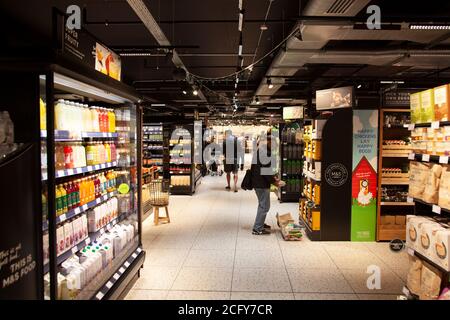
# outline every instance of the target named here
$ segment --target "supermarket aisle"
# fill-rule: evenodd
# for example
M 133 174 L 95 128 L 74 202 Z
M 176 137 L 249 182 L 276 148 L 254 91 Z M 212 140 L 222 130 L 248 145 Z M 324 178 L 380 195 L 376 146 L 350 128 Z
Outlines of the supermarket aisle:
M 306 240 L 299 242 L 286 242 L 281 238 L 275 219 L 276 212 L 297 214 L 297 204 L 280 204 L 273 195 L 271 212 L 267 222 L 274 227 L 270 236 L 253 236 L 251 230 L 256 208 L 256 197 L 253 192 L 239 190 L 237 194 L 225 191 L 225 177 L 206 177 L 194 196 L 172 196 L 170 206 L 172 224 L 154 227 L 150 218 L 144 223 L 143 230 L 144 247 L 147 252 L 145 266 L 139 279 L 126 299 L 323 299 L 395 299 L 403 287 L 407 271 L 408 259 L 406 253 L 392 253 L 387 244 L 373 243 L 325 242 L 317 243 Z M 366 282 L 369 275 L 365 272 L 370 264 L 381 267 L 381 290 L 367 290 Z

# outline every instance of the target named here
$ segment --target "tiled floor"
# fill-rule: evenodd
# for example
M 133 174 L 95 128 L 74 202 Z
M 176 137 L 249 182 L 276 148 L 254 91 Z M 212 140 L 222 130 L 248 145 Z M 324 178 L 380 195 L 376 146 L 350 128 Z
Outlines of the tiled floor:
M 202 184 L 194 196 L 171 196 L 170 203 L 171 223 L 155 227 L 151 217 L 143 224 L 143 243 L 148 255 L 140 278 L 126 299 L 181 299 L 220 300 L 261 299 L 297 300 L 312 299 L 352 300 L 357 299 L 395 299 L 401 292 L 406 276 L 408 264 L 407 253 L 392 253 L 386 243 L 314 242 L 305 239 L 299 242 L 287 242 L 282 239 L 276 224 L 275 214 L 291 212 L 296 217 L 298 209 L 295 203 L 281 204 L 272 196 L 272 206 L 267 222 L 273 226 L 272 234 L 267 236 L 252 236 L 251 231 L 256 211 L 257 200 L 253 191 L 240 191 L 236 193 L 225 191 L 225 177 L 207 177 L 202 180 Z M 370 290 L 366 285 L 371 274 L 367 273 L 367 268 L 372 265 L 378 266 L 381 273 L 381 288 Z

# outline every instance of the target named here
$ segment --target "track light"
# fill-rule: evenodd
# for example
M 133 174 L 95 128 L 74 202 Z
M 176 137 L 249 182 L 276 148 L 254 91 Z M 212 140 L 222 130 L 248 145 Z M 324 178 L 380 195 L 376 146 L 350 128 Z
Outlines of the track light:
M 268 78 L 267 81 L 268 88 L 271 89 L 274 87 L 270 78 Z
M 255 98 L 255 102 L 257 105 L 261 105 L 259 104 L 261 103 L 258 97 Z
M 187 95 L 187 91 L 185 90 L 184 90 L 181 92 L 185 95 Z
M 195 96 L 199 95 L 198 94 L 198 90 L 196 89 L 194 89 L 193 94 Z
M 450 30 L 450 24 L 443 24 L 439 25 L 433 24 L 410 24 L 409 28 L 412 30 Z
M 357 89 L 360 89 L 362 86 L 360 83 L 357 87 Z

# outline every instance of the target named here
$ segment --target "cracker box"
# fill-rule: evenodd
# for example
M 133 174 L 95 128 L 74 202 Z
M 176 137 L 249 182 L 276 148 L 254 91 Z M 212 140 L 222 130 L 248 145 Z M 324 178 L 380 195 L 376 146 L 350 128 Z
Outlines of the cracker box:
M 439 224 L 433 221 L 423 223 L 419 225 L 419 243 L 417 251 L 424 256 L 430 259 L 432 258 L 433 252 L 432 248 L 433 246 L 433 235 L 436 231 L 444 229 Z
M 434 246 L 433 255 L 431 260 L 441 267 L 447 271 L 450 271 L 450 258 L 449 254 L 450 240 L 450 229 L 443 229 L 439 230 L 435 233 L 434 240 Z
M 424 217 L 412 215 L 407 215 L 406 220 L 406 246 L 416 251 L 419 245 L 419 228 L 422 223 L 430 222 L 430 220 Z
M 433 89 L 429 89 L 421 92 L 421 122 L 424 123 L 429 123 L 433 122 L 435 118 L 434 103 L 434 91 Z
M 439 87 L 434 88 L 434 103 L 435 121 L 449 121 L 450 105 L 450 86 L 448 85 L 444 85 Z

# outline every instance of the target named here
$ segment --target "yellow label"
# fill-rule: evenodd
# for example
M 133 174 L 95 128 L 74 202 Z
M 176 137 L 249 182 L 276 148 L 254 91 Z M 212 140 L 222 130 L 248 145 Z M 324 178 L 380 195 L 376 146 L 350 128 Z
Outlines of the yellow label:
M 118 191 L 121 194 L 125 194 L 129 193 L 130 189 L 129 185 L 124 183 L 119 186 Z

